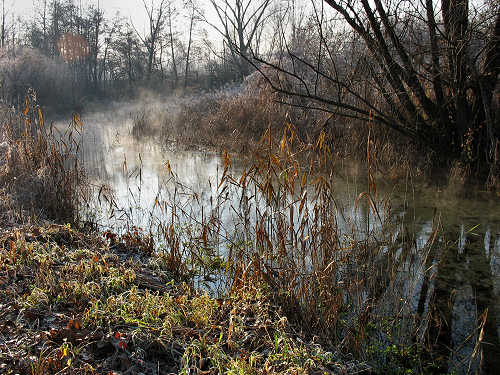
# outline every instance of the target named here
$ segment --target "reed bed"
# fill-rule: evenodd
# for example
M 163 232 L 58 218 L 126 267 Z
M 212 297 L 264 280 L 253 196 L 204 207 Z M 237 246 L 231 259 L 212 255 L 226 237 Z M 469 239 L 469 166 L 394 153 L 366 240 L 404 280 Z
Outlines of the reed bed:
M 251 75 L 242 87 L 202 94 L 198 96 L 170 97 L 165 106 L 139 111 L 132 116 L 133 124 L 131 132 L 136 138 L 158 137 L 166 145 L 181 148 L 216 150 L 220 152 L 226 151 L 237 154 L 251 155 L 262 151 L 260 139 L 267 129 L 271 129 L 279 143 L 282 124 L 292 124 L 300 138 L 311 145 L 320 135 L 324 133 L 324 143 L 328 144 L 337 160 L 348 160 L 367 163 L 366 142 L 370 132 L 372 162 L 376 164 L 386 177 L 394 178 L 403 177 L 411 170 L 414 175 L 421 175 L 433 172 L 436 162 L 430 154 L 424 153 L 418 145 L 412 143 L 397 133 L 386 128 L 348 119 L 339 118 L 331 114 L 316 110 L 308 109 L 307 104 L 299 101 L 292 106 L 283 105 L 287 100 L 271 90 L 259 75 Z
M 83 200 L 84 176 L 78 164 L 79 143 L 72 137 L 81 125 L 77 116 L 66 133 L 44 125 L 43 114 L 29 96 L 23 116 L 13 116 L 2 130 L 8 146 L 2 171 L 2 186 L 14 202 L 19 218 L 58 220 L 69 225 L 48 228 L 40 227 L 4 232 L 0 257 L 0 308 L 10 320 L 0 325 L 0 332 L 10 332 L 12 320 L 22 340 L 33 341 L 15 358 L 8 356 L 11 369 L 40 373 L 72 373 L 108 371 L 166 373 L 174 371 L 186 373 L 446 373 L 449 369 L 449 349 L 438 340 L 447 323 L 440 313 L 437 300 L 426 297 L 435 284 L 433 270 L 449 244 L 440 239 L 438 216 L 426 244 L 418 247 L 401 217 L 392 214 L 389 202 L 378 195 L 375 177 L 378 168 L 372 133 L 368 133 L 366 145 L 366 190 L 357 196 L 353 209 L 346 210 L 335 196 L 335 153 L 324 130 L 314 139 L 304 138 L 290 122 L 281 131 L 269 126 L 258 142 L 254 159 L 242 173 L 233 174 L 230 155 L 225 151 L 219 175 L 210 182 L 212 192 L 208 197 L 185 186 L 166 161 L 169 178 L 149 209 L 138 208 L 140 216 L 133 212 L 140 202 L 132 195 L 133 206 L 120 208 L 109 187 L 96 188 L 94 200 Z M 49 319 L 42 319 L 42 331 L 35 341 L 25 338 L 42 311 L 49 311 Z M 467 338 L 474 348 L 480 348 L 485 316 Z M 476 349 L 460 362 L 470 370 L 476 368 L 482 351 Z M 95 221 L 85 229 L 103 228 L 103 232 L 86 235 L 72 227 L 85 219 Z M 141 169 L 128 172 L 124 163 L 124 173 L 142 183 Z M 97 208 L 106 214 L 106 221 L 99 222 Z M 29 198 L 22 187 L 31 186 Z M 58 327 L 49 329 L 55 320 Z M 17 282 L 20 288 L 9 288 Z
M 155 196 L 153 207 L 140 214 L 120 210 L 112 200 L 110 216 L 130 219 L 142 216 L 143 234 L 155 242 L 157 252 L 164 254 L 168 269 L 179 277 L 184 274 L 195 289 L 205 290 L 219 299 L 246 287 L 250 283 L 264 284 L 266 292 L 294 327 L 304 336 L 319 343 L 342 359 L 350 358 L 369 364 L 373 373 L 439 373 L 449 371 L 446 350 L 438 339 L 440 328 L 447 324 L 439 312 L 438 304 L 445 302 L 427 298 L 435 276 L 432 272 L 447 244 L 440 235 L 440 218 L 436 217 L 432 233 L 423 246 L 418 246 L 403 218 L 392 214 L 390 203 L 378 194 L 375 179 L 378 169 L 371 133 L 365 143 L 367 181 L 365 190 L 356 197 L 353 210 L 345 210 L 335 196 L 335 156 L 323 131 L 312 144 L 310 139 L 302 140 L 294 127 L 290 123 L 277 134 L 275 128 L 268 128 L 259 142 L 255 158 L 242 173 L 232 174 L 230 154 L 224 152 L 222 165 L 217 178 L 211 182 L 211 195 L 207 198 L 183 185 L 167 162 L 169 177 L 164 189 Z M 475 351 L 472 356 L 460 359 L 472 368 L 477 367 L 479 351 Z M 479 329 L 469 335 L 469 342 L 480 343 Z M 125 231 L 137 233 L 136 228 L 127 227 Z M 139 179 L 140 171 L 129 175 Z
M 79 146 L 75 136 L 83 126 L 76 114 L 67 129 L 60 131 L 51 124 L 46 124 L 42 110 L 37 104 L 35 92 L 30 92 L 26 97 L 23 113 L 17 113 L 14 109 L 6 107 L 2 109 L 1 121 L 2 161 L 0 172 L 0 185 L 2 190 L 3 224 L 10 225 L 48 220 L 63 223 L 75 224 L 79 222 L 79 210 L 85 188 L 84 174 L 78 160 Z

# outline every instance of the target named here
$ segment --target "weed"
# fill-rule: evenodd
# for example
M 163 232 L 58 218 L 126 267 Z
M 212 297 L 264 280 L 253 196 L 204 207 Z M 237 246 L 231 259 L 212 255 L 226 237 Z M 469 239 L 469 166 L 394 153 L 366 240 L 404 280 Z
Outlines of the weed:
M 276 112 L 270 111 L 261 118 L 265 136 L 256 138 L 255 160 L 241 175 L 232 176 L 230 154 L 224 152 L 222 173 L 213 190 L 209 207 L 195 210 L 199 195 L 186 189 L 172 174 L 173 193 L 164 200 L 157 194 L 148 231 L 130 225 L 125 233 L 82 234 L 72 225 L 35 228 L 29 236 L 19 232 L 6 234 L 0 254 L 0 268 L 11 287 L 0 290 L 3 311 L 25 337 L 37 321 L 43 333 L 32 346 L 39 357 L 31 362 L 33 371 L 66 372 L 86 369 L 88 364 L 101 371 L 122 371 L 132 367 L 146 371 L 155 363 L 171 371 L 221 373 L 284 373 L 372 371 L 402 373 L 441 371 L 444 367 L 433 358 L 434 341 L 446 331 L 435 300 L 427 299 L 428 286 L 417 287 L 439 277 L 430 274 L 445 257 L 445 243 L 438 243 L 439 221 L 423 247 L 418 249 L 400 218 L 391 216 L 389 206 L 378 195 L 374 177 L 380 161 L 371 128 L 364 142 L 368 171 L 367 190 L 358 195 L 352 215 L 346 215 L 336 202 L 332 166 L 332 145 L 323 129 L 316 140 L 302 138 L 299 130 L 290 122 L 278 132 L 274 123 Z M 67 205 L 39 206 L 33 217 L 48 213 L 73 225 L 76 221 L 78 172 L 77 163 L 66 169 L 67 158 L 79 148 L 41 137 L 42 114 L 37 111 L 15 142 L 15 152 L 8 158 L 4 181 L 25 180 L 26 171 L 46 170 L 54 186 L 43 194 L 66 194 Z M 222 98 L 222 104 L 233 110 L 250 111 L 256 103 L 244 107 L 242 98 Z M 27 368 L 18 358 L 32 354 L 30 350 L 20 349 L 11 363 L 12 368 Z M 207 122 L 212 134 L 224 134 L 225 122 Z M 99 193 L 115 211 L 114 201 L 102 188 Z M 15 157 L 23 160 L 19 165 L 11 162 Z M 155 220 L 154 212 L 160 212 L 162 220 Z M 51 350 L 40 350 L 46 344 Z M 254 128 L 247 124 L 247 132 Z

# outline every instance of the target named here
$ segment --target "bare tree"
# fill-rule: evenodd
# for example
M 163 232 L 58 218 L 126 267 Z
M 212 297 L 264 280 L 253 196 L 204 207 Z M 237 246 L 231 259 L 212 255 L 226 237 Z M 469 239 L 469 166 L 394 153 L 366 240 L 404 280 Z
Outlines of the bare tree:
M 104 15 L 100 7 L 100 1 L 98 0 L 97 3 L 97 8 L 90 7 L 88 17 L 90 22 L 89 23 L 91 30 L 91 34 L 89 38 L 92 54 L 91 58 L 90 67 L 91 78 L 95 87 L 97 87 L 100 75 L 99 70 L 99 63 L 100 43 L 99 43 L 103 29 L 102 25 L 104 20 Z
M 41 46 L 43 51 L 48 54 L 47 27 L 47 0 L 43 0 L 41 4 L 41 9 L 39 10 L 41 19 L 42 35 L 42 42 Z
M 6 16 L 5 5 L 5 0 L 2 0 L 2 16 L 1 35 L 1 47 L 3 48 L 5 47 L 6 31 L 6 24 L 5 20 Z
M 237 65 L 242 77 L 248 75 L 249 71 L 248 59 L 250 51 L 259 31 L 263 26 L 268 14 L 267 12 L 273 0 L 237 0 L 233 1 L 227 0 L 209 0 L 217 15 L 220 25 L 218 25 L 208 19 L 202 14 L 200 14 L 204 21 L 216 30 L 224 39 L 227 44 L 230 48 L 234 61 Z
M 168 33 L 168 38 L 171 54 L 172 67 L 172 71 L 174 76 L 173 87 L 177 87 L 178 81 L 178 73 L 176 57 L 175 48 L 176 37 L 175 36 L 176 34 L 174 30 L 174 22 L 177 15 L 177 9 L 169 2 L 167 10 Z
M 33 4 L 34 10 L 34 15 L 30 23 L 27 27 L 25 40 L 26 44 L 27 44 L 35 48 L 38 48 L 43 51 L 46 55 L 50 55 L 49 46 L 49 18 L 48 0 L 38 0 Z
M 286 41 L 286 37 L 287 35 L 289 40 L 288 42 L 291 46 L 304 42 L 304 34 L 307 18 L 306 6 L 307 2 L 299 2 L 296 0 L 282 0 L 284 1 L 277 2 L 272 12 L 272 16 L 269 21 L 271 33 L 267 45 L 270 56 L 284 53 Z
M 140 59 L 142 63 L 144 57 L 142 53 L 141 43 L 133 27 L 122 18 L 118 16 L 113 20 L 114 37 L 111 41 L 111 48 L 110 55 L 108 58 L 110 66 L 110 72 L 115 80 L 124 80 L 128 81 L 129 86 L 132 86 L 133 82 L 140 78 L 142 73 L 139 63 Z
M 150 5 L 146 4 L 146 0 L 142 0 L 148 17 L 148 34 L 144 36 L 137 32 L 138 37 L 140 38 L 148 53 L 147 76 L 148 81 L 151 77 L 152 71 L 157 52 L 160 46 L 162 34 L 165 24 L 166 11 L 171 7 L 171 1 L 161 0 L 158 5 L 155 4 L 155 0 L 151 0 Z
M 185 3 L 185 7 L 188 12 L 187 17 L 189 21 L 189 27 L 188 36 L 187 49 L 185 59 L 184 87 L 187 87 L 191 58 L 191 53 L 193 41 L 193 34 L 196 22 L 200 20 L 199 15 L 198 17 L 197 7 L 194 0 L 187 0 Z
M 287 57 L 264 61 L 256 55 L 254 60 L 270 68 L 263 72 L 274 89 L 291 97 L 307 100 L 307 106 L 322 109 L 347 118 L 355 118 L 363 122 L 376 121 L 401 133 L 435 152 L 441 160 L 460 159 L 478 166 L 490 165 L 490 179 L 500 178 L 500 122 L 494 108 L 494 92 L 500 72 L 500 9 L 498 3 L 476 8 L 467 0 L 426 0 L 419 3 L 405 1 L 395 2 L 388 0 L 325 0 L 312 2 L 317 36 L 312 53 L 301 54 L 287 46 Z M 357 58 L 347 69 L 338 65 L 349 48 L 348 39 L 356 40 Z M 331 43 L 331 34 L 345 35 L 340 45 Z

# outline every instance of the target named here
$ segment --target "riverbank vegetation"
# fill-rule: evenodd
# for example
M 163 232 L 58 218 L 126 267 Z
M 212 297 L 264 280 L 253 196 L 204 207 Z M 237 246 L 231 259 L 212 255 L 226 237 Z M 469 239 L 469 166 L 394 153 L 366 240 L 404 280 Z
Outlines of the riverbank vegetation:
M 378 193 L 376 178 L 379 173 L 390 179 L 405 176 L 407 185 L 414 175 L 434 176 L 436 171 L 466 183 L 474 180 L 491 189 L 500 189 L 499 138 L 500 11 L 496 3 L 474 4 L 464 1 L 421 2 L 315 1 L 301 8 L 296 1 L 247 0 L 241 1 L 211 0 L 207 3 L 216 14 L 216 23 L 195 0 L 176 10 L 174 1 L 143 2 L 149 31 L 142 33 L 122 16 L 107 20 L 99 6 L 83 7 L 70 0 L 39 1 L 37 15 L 17 33 L 6 27 L 5 8 L 2 19 L 0 166 L 0 371 L 10 373 L 236 374 L 491 373 L 499 366 L 498 308 L 494 298 L 490 247 L 466 263 L 464 253 L 475 251 L 470 239 L 476 227 L 462 229 L 460 240 L 442 230 L 442 217 L 436 213 L 425 241 L 417 241 L 415 222 L 405 210 L 395 212 L 390 201 Z M 222 162 L 216 180 L 211 179 L 208 199 L 179 180 L 166 159 L 168 190 L 160 187 L 143 228 L 132 221 L 134 207 L 118 207 L 110 186 L 91 186 L 81 165 L 79 135 L 84 127 L 78 114 L 94 101 L 104 108 L 108 99 L 139 98 L 147 91 L 166 101 L 181 97 L 180 104 L 134 114 L 133 137 L 154 137 L 163 145 L 221 150 Z M 366 185 L 347 207 L 338 199 L 335 182 L 339 164 L 348 159 L 363 161 Z M 474 312 L 462 331 L 457 331 L 454 280 L 479 271 L 485 280 L 471 280 Z M 60 113 L 75 112 L 67 129 L 53 127 L 37 102 Z M 208 26 L 225 40 L 220 48 L 195 31 Z M 249 157 L 243 170 L 233 174 L 230 151 Z M 124 160 L 124 175 L 142 178 L 141 168 L 129 174 Z M 123 227 L 109 227 L 110 220 L 119 216 Z M 186 33 L 176 33 L 183 23 Z
M 265 285 L 248 280 L 222 298 L 214 298 L 201 291 L 196 291 L 186 282 L 182 282 L 172 273 L 168 250 L 151 252 L 150 244 L 141 238 L 132 241 L 127 237 L 117 238 L 83 234 L 66 226 L 51 225 L 47 227 L 32 226 L 2 232 L 0 256 L 0 330 L 2 337 L 0 344 L 1 369 L 3 373 L 49 374 L 140 373 L 161 374 L 202 372 L 206 374 L 229 373 L 258 373 L 264 370 L 270 373 L 340 373 L 363 371 L 369 366 L 354 360 L 340 362 L 333 353 L 328 352 L 293 329 L 279 306 L 273 300 Z
M 378 126 L 373 122 L 368 126 L 362 126 L 355 120 L 337 120 L 330 114 L 320 111 L 307 111 L 302 108 L 283 106 L 280 102 L 284 98 L 272 90 L 257 73 L 247 78 L 243 88 L 223 90 L 194 97 L 189 97 L 171 101 L 178 104 L 147 110 L 141 110 L 134 118 L 130 134 L 139 139 L 155 137 L 168 147 L 224 151 L 252 158 L 267 149 L 267 144 L 263 139 L 264 134 L 271 134 L 273 144 L 278 144 L 282 141 L 284 127 L 291 126 L 297 134 L 299 140 L 292 147 L 309 145 L 310 151 L 314 152 L 314 146 L 320 136 L 323 140 L 323 144 L 328 145 L 330 161 L 335 164 L 344 161 L 358 162 L 364 165 L 367 161 L 367 141 L 370 141 L 370 155 L 374 168 L 388 178 L 403 177 L 409 173 L 415 176 L 430 176 L 435 173 L 433 155 L 393 130 Z M 440 178 L 440 183 L 447 184 L 448 168 L 444 167 L 439 172 L 445 175 Z M 455 170 L 455 176 L 449 174 L 450 180 L 456 181 L 456 175 L 463 177 L 464 171 L 459 168 Z
M 328 352 L 313 335 L 316 329 L 304 329 L 288 320 L 285 305 L 277 298 L 275 286 L 255 274 L 250 262 L 246 270 L 243 259 L 222 258 L 215 254 L 216 233 L 199 237 L 194 232 L 213 230 L 208 223 L 194 223 L 184 230 L 176 222 L 163 232 L 163 238 L 155 244 L 152 233 L 142 233 L 140 229 L 133 229 L 124 234 L 90 232 L 88 227 L 77 228 L 80 223 L 76 215 L 83 202 L 78 192 L 83 188 L 77 157 L 78 148 L 69 134 L 57 135 L 45 127 L 42 113 L 27 96 L 25 113 L 19 114 L 5 108 L 2 138 L 4 150 L 1 181 L 3 210 L 0 256 L 1 372 L 38 374 L 63 373 L 190 373 L 194 371 L 208 373 L 311 373 L 356 373 L 370 371 L 371 366 L 363 361 L 341 353 Z M 226 275 L 222 294 L 210 297 L 207 290 L 194 288 L 195 280 L 222 272 Z M 238 251 L 239 258 L 247 245 L 242 244 Z M 63 225 L 48 224 L 52 221 L 67 223 Z
M 80 125 L 78 117 L 62 134 L 50 124 L 46 124 L 42 110 L 36 103 L 36 95 L 31 91 L 25 98 L 24 112 L 20 113 L 12 108 L 3 105 L 0 111 L 1 143 L 0 158 L 1 162 L 0 181 L 2 193 L 1 225 L 8 227 L 20 222 L 29 223 L 33 220 L 54 220 L 61 223 L 76 223 L 79 219 L 79 206 L 85 186 L 84 173 L 77 160 L 78 156 L 79 146 L 72 132 L 76 134 Z
M 245 0 L 232 7 L 226 0 L 214 0 L 204 3 L 189 1 L 183 6 L 172 0 L 144 3 L 140 10 L 146 15 L 146 31 L 141 33 L 133 22 L 120 16 L 108 17 L 99 6 L 77 4 L 70 0 L 38 1 L 34 18 L 9 25 L 3 16 L 2 53 L 0 57 L 2 100 L 21 108 L 27 87 L 35 88 L 40 103 L 59 112 L 70 110 L 82 111 L 92 103 L 129 98 L 141 99 L 141 93 L 154 92 L 163 97 L 191 94 L 194 101 L 173 122 L 176 131 L 186 130 L 185 138 L 197 139 L 217 147 L 224 147 L 228 138 L 236 149 L 252 148 L 257 137 L 275 120 L 281 126 L 284 113 L 294 113 L 290 120 L 301 134 L 307 133 L 311 139 L 317 137 L 321 127 L 334 141 L 337 150 L 348 149 L 360 159 L 366 153 L 360 151 L 370 124 L 385 130 L 376 139 L 392 158 L 393 165 L 409 162 L 412 168 L 449 173 L 482 183 L 493 189 L 499 186 L 499 134 L 500 12 L 497 3 L 427 1 L 421 4 L 378 2 L 374 3 L 325 0 L 300 5 L 297 1 Z M 226 94 L 202 94 L 243 82 L 257 72 L 261 75 L 259 92 L 251 90 L 242 97 L 229 98 Z M 224 40 L 221 47 L 208 37 L 211 31 Z M 207 113 L 206 119 L 196 108 L 201 106 Z M 212 130 L 221 135 L 213 139 Z
M 470 332 L 462 332 L 457 350 L 450 356 L 452 304 L 447 285 L 447 259 L 459 245 L 440 234 L 439 216 L 427 242 L 419 247 L 411 231 L 411 221 L 391 214 L 390 203 L 377 195 L 373 175 L 369 174 L 366 191 L 357 198 L 355 212 L 347 212 L 335 198 L 334 175 L 323 172 L 331 166 L 330 151 L 321 134 L 312 144 L 302 141 L 291 124 L 281 130 L 282 140 L 276 143 L 269 129 L 254 162 L 242 175 L 232 175 L 230 155 L 224 154 L 224 167 L 209 207 L 197 207 L 197 194 L 176 183 L 175 171 L 170 171 L 175 187 L 170 195 L 158 194 L 148 229 L 135 228 L 131 222 L 126 230 L 116 234 L 112 229 L 100 233 L 82 220 L 69 224 L 73 212 L 86 212 L 77 193 L 82 179 L 51 179 L 55 176 L 67 176 L 77 164 L 51 162 L 68 149 L 65 143 L 52 139 L 52 133 L 39 131 L 43 123 L 37 110 L 33 122 L 28 114 L 16 116 L 23 130 L 15 132 L 14 145 L 29 144 L 27 160 L 36 161 L 45 174 L 31 164 L 12 178 L 1 180 L 6 192 L 24 191 L 25 184 L 13 185 L 11 181 L 35 175 L 46 178 L 71 199 L 72 206 L 51 212 L 42 199 L 32 201 L 30 212 L 10 218 L 26 221 L 3 227 L 0 257 L 1 356 L 5 371 L 40 373 L 166 373 L 202 371 L 208 373 L 443 373 L 470 368 L 488 372 L 498 358 L 495 347 L 487 345 L 495 340 L 494 307 L 482 304 Z M 99 190 L 97 198 L 114 210 L 113 197 Z M 15 212 L 23 211 L 22 201 L 15 199 L 9 208 Z M 44 216 L 66 225 L 39 224 Z M 38 129 L 36 138 L 26 132 L 36 123 Z M 53 152 L 44 152 L 46 143 Z

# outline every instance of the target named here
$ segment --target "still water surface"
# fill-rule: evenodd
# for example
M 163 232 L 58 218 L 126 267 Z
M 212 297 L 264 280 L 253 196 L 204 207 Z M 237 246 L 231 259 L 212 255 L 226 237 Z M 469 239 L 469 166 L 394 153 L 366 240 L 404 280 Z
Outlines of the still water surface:
M 439 337 L 457 352 L 450 357 L 450 366 L 460 373 L 467 373 L 469 368 L 477 367 L 479 359 L 469 367 L 468 363 L 456 364 L 461 358 L 474 350 L 474 340 L 467 340 L 468 335 L 474 330 L 481 315 L 488 310 L 483 336 L 484 347 L 483 358 L 490 368 L 500 368 L 500 197 L 478 190 L 464 192 L 461 188 L 428 186 L 418 181 L 387 181 L 382 178 L 377 182 L 379 200 L 391 206 L 390 213 L 401 218 L 409 232 L 407 236 L 415 241 L 417 248 L 423 248 L 434 230 L 433 222 L 441 221 L 441 241 L 449 243 L 451 249 L 443 254 L 440 262 L 428 258 L 427 264 L 432 271 L 416 278 L 414 305 L 415 311 L 433 297 L 452 308 L 444 309 L 445 319 L 451 321 L 450 329 Z M 218 183 L 224 168 L 224 162 L 218 154 L 198 151 L 181 151 L 162 146 L 154 139 L 139 141 L 130 135 L 132 124 L 130 112 L 135 108 L 123 110 L 116 108 L 103 114 L 95 113 L 84 117 L 85 129 L 82 134 L 84 141 L 82 157 L 88 172 L 96 186 L 105 183 L 114 191 L 115 209 L 111 220 L 109 211 L 103 210 L 106 225 L 127 227 L 130 223 L 147 229 L 155 221 L 170 220 L 162 216 L 157 204 L 158 200 L 174 199 L 188 212 L 185 216 L 197 220 L 214 205 L 213 199 L 218 196 Z M 366 179 L 352 168 L 346 168 L 334 180 L 336 203 L 343 217 L 339 222 L 346 228 L 350 225 L 366 226 L 367 205 L 355 205 L 358 195 L 367 189 Z M 245 162 L 232 159 L 231 173 L 235 176 L 242 173 Z M 221 213 L 222 221 L 229 226 L 234 217 L 230 209 Z M 176 176 L 174 184 L 168 165 Z M 225 199 L 232 200 L 231 195 L 226 195 Z

